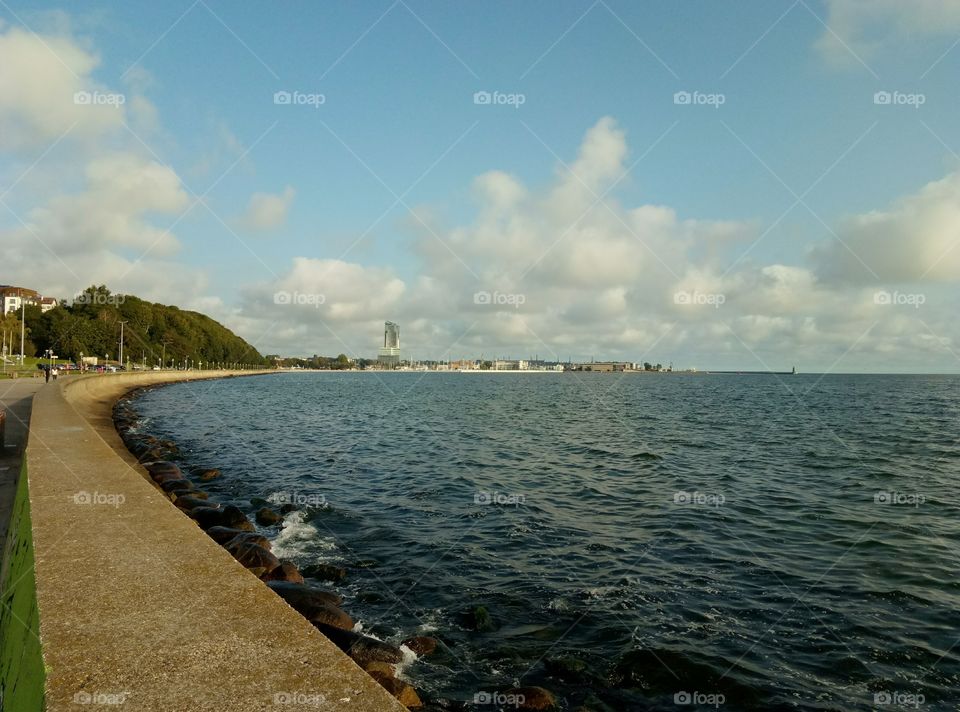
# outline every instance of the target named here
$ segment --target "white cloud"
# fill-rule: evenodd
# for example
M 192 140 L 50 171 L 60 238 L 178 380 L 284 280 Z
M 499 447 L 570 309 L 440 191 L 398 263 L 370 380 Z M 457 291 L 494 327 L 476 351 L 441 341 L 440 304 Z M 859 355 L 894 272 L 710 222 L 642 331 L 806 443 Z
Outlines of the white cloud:
M 295 191 L 291 186 L 287 186 L 281 194 L 255 193 L 251 196 L 246 212 L 238 221 L 238 225 L 243 229 L 262 232 L 276 229 L 280 227 L 286 222 L 287 214 L 295 196 Z
M 829 281 L 853 283 L 901 282 L 920 281 L 957 281 L 960 276 L 960 172 L 954 172 L 940 180 L 929 183 L 917 192 L 900 199 L 888 208 L 850 217 L 839 226 L 836 240 L 818 248 L 814 254 L 819 273 Z
M 960 30 L 960 4 L 954 0 L 825 0 L 827 8 L 826 23 L 830 30 L 824 30 L 815 47 L 828 61 L 846 64 L 856 61 L 850 51 L 863 58 L 868 58 L 880 50 L 905 41 L 922 39 L 929 36 L 954 34 Z
M 69 131 L 82 138 L 94 138 L 122 125 L 125 117 L 125 107 L 118 100 L 110 103 L 105 99 L 83 103 L 78 93 L 101 96 L 111 94 L 125 97 L 122 92 L 111 92 L 93 80 L 91 74 L 100 60 L 68 38 L 59 36 L 40 37 L 15 27 L 9 27 L 0 33 L 0 115 L 0 150 L 32 152 L 46 147 Z

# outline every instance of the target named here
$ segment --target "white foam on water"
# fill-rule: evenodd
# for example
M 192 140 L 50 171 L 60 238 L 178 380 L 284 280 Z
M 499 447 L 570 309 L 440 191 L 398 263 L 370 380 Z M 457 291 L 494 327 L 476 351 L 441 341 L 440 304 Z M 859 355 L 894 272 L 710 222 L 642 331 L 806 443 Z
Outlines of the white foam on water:
M 306 520 L 306 512 L 300 511 L 294 511 L 285 516 L 281 530 L 271 542 L 272 551 L 278 558 L 294 559 L 326 553 L 335 549 L 335 543 L 330 539 L 323 538 L 317 528 Z
M 402 661 L 394 666 L 395 671 L 398 678 L 407 680 L 409 682 L 405 674 L 406 670 L 416 662 L 418 657 L 414 651 L 413 651 L 405 645 L 400 645 L 400 649 L 403 655 Z

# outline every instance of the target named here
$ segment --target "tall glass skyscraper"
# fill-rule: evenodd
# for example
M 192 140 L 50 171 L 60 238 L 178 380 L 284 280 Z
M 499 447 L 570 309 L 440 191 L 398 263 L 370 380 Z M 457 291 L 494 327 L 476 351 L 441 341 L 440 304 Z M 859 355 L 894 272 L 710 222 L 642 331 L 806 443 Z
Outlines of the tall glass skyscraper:
M 378 361 L 384 365 L 395 366 L 400 363 L 400 331 L 399 324 L 393 322 L 387 321 L 384 326 L 384 335 L 383 346 L 379 349 Z

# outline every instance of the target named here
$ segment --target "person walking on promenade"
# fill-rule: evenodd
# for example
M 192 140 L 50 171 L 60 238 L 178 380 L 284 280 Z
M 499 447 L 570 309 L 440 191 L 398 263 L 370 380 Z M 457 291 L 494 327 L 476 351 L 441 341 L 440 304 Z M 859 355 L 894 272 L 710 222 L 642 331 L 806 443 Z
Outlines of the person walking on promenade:
M 54 381 L 56 381 L 58 376 L 58 370 L 55 366 L 52 370 L 52 377 Z
M 44 370 L 45 374 L 45 382 L 49 384 L 51 374 L 50 372 L 50 368 L 45 366 Z

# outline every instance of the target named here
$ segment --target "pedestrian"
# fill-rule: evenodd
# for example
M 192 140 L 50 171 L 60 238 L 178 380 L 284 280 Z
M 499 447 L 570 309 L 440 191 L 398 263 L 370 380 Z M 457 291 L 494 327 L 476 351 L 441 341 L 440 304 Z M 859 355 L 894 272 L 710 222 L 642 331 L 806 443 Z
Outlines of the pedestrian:
M 52 377 L 54 381 L 56 381 L 58 376 L 59 370 L 55 366 L 52 370 Z
M 51 374 L 50 372 L 50 368 L 48 367 L 44 367 L 45 377 L 45 382 L 49 384 Z

